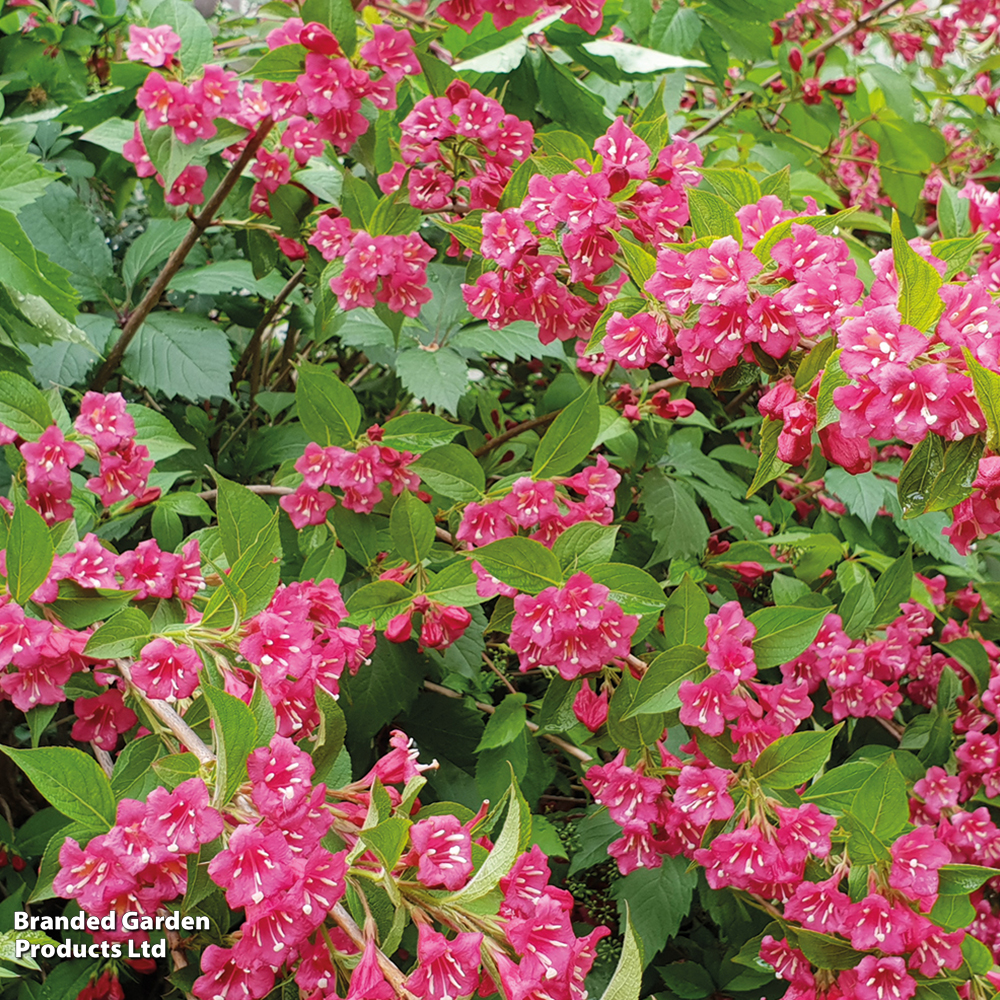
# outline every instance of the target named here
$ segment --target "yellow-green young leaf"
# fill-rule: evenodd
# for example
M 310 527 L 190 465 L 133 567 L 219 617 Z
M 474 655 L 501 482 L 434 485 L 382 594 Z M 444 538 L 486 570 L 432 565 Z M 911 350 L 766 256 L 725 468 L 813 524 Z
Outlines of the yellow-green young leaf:
M 56 809 L 68 818 L 91 827 L 99 827 L 102 832 L 108 830 L 114 822 L 116 809 L 114 796 L 107 776 L 94 759 L 82 751 L 74 748 L 58 747 L 18 750 L 0 745 L 0 753 L 4 753 L 20 768 L 42 796 Z
M 14 601 L 23 605 L 46 578 L 51 568 L 54 555 L 54 549 L 49 529 L 40 515 L 17 496 L 6 549 L 7 588 Z
M 894 264 L 899 281 L 899 308 L 902 321 L 924 332 L 932 328 L 944 308 L 944 304 L 937 292 L 943 282 L 938 272 L 913 249 L 906 240 L 901 230 L 898 215 L 893 212 L 891 235 Z
M 751 484 L 747 491 L 747 497 L 754 495 L 761 487 L 780 476 L 792 466 L 777 459 L 778 438 L 784 425 L 782 421 L 765 417 L 762 422 L 760 436 L 760 456 L 757 469 Z
M 912 450 L 900 474 L 897 486 L 897 493 L 904 518 L 913 518 L 924 512 L 931 494 L 933 484 L 943 470 L 944 460 L 944 447 L 941 437 L 933 433 L 929 433 Z
M 391 871 L 399 861 L 408 837 L 411 822 L 403 816 L 394 816 L 386 819 L 374 826 L 362 832 L 361 836 L 367 846 L 374 851 L 386 871 Z
M 962 348 L 970 375 L 972 377 L 975 394 L 987 422 L 986 446 L 991 449 L 996 449 L 1000 443 L 1000 375 L 987 369 L 974 358 L 967 348 Z
M 507 803 L 507 812 L 502 829 L 485 861 L 467 885 L 449 898 L 450 902 L 466 902 L 481 898 L 493 890 L 498 884 L 500 879 L 509 872 L 522 848 L 522 835 L 526 833 L 524 826 L 530 827 L 530 812 L 525 820 L 519 799 L 516 780 L 512 776 L 511 784 L 504 798 Z
M 540 543 L 531 539 L 517 536 L 493 542 L 474 550 L 474 557 L 488 572 L 507 585 L 530 594 L 536 594 L 550 586 L 562 586 L 563 576 L 558 561 L 551 551 Z
M 600 429 L 600 413 L 597 392 L 598 383 L 594 380 L 585 392 L 562 410 L 543 437 L 537 448 L 532 466 L 532 477 L 537 480 L 548 478 L 568 472 L 590 453 Z
M 427 505 L 422 502 L 411 491 L 405 491 L 400 496 L 392 508 L 390 519 L 390 533 L 397 553 L 411 565 L 419 565 L 423 558 L 429 553 L 435 537 L 434 517 Z
M 43 394 L 29 381 L 10 371 L 2 371 L 0 375 L 0 422 L 16 431 L 21 436 L 29 440 L 35 440 L 54 422 L 50 407 Z
M 85 655 L 103 659 L 133 655 L 139 647 L 147 642 L 151 634 L 150 622 L 146 615 L 136 607 L 126 607 L 115 614 L 91 635 L 84 649 Z
M 792 788 L 814 777 L 827 761 L 833 741 L 842 727 L 841 723 L 827 731 L 794 733 L 781 737 L 763 751 L 754 766 L 753 773 L 758 780 L 774 788 Z
M 623 922 L 625 929 L 622 951 L 616 969 L 600 1000 L 639 1000 L 641 990 L 644 959 L 642 946 L 637 935 L 626 902 Z
M 755 203 L 761 198 L 761 189 L 759 183 L 744 168 L 732 169 L 716 167 L 701 168 L 702 175 L 707 179 L 718 194 L 735 209 Z
M 235 791 L 247 778 L 247 757 L 256 746 L 257 722 L 249 707 L 240 699 L 217 688 L 203 685 L 202 689 L 214 726 L 217 759 L 214 803 L 218 808 L 228 803 Z
M 371 235 L 395 235 L 413 232 L 419 226 L 421 219 L 421 212 L 409 204 L 408 198 L 394 194 L 385 196 L 378 201 L 369 221 L 369 231 Z
M 343 445 L 354 438 L 361 421 L 361 410 L 352 390 L 324 368 L 316 365 L 304 365 L 300 367 L 296 393 L 297 408 L 301 424 L 312 440 L 322 446 Z
M 698 238 L 731 236 L 738 242 L 742 241 L 741 227 L 730 204 L 720 196 L 699 188 L 689 188 L 687 193 L 692 225 Z

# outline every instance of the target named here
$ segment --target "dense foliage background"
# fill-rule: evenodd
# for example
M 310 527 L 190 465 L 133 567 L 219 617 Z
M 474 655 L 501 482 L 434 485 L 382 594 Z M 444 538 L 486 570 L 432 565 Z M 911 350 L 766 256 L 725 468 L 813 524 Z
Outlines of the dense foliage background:
M 175 0 L 9 0 L 0 21 L 0 519 L 5 587 L 0 616 L 0 996 L 22 1000 L 147 996 L 558 1000 L 664 998 L 993 998 L 1000 986 L 1000 732 L 1000 546 L 1000 143 L 997 3 L 743 0 L 269 2 L 257 8 Z M 208 919 L 209 929 L 66 930 L 54 918 L 176 912 Z

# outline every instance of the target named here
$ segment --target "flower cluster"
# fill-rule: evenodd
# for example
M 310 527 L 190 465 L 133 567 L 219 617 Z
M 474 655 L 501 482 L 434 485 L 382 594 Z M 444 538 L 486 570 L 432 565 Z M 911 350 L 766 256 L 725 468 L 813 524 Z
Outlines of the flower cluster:
M 210 806 L 207 787 L 201 777 L 193 777 L 178 785 L 172 792 L 162 787 L 155 788 L 144 802 L 126 798 L 119 801 L 115 823 L 108 832 L 92 839 L 82 848 L 73 838 L 67 838 L 59 852 L 60 870 L 53 883 L 54 892 L 68 899 L 75 899 L 86 913 L 98 917 L 129 912 L 153 916 L 161 905 L 183 894 L 187 886 L 187 858 L 223 832 L 222 816 Z M 107 940 L 125 940 L 129 935 L 116 920 L 117 930 L 101 932 Z
M 411 637 L 414 614 L 421 614 L 421 623 L 418 652 L 426 648 L 444 650 L 462 637 L 472 620 L 471 613 L 465 608 L 433 601 L 423 595 L 416 595 L 407 610 L 392 618 L 386 626 L 385 633 L 387 639 L 399 643 L 407 641 Z
M 581 572 L 572 576 L 563 587 L 548 587 L 535 596 L 521 594 L 514 598 L 515 613 L 511 629 L 510 647 L 518 654 L 521 672 L 541 666 L 555 667 L 565 680 L 572 680 L 584 674 L 594 673 L 615 659 L 629 655 L 631 637 L 640 623 L 637 616 L 624 614 L 620 606 L 609 598 L 609 588 L 595 583 L 586 573 Z
M 415 317 L 433 295 L 427 285 L 426 266 L 434 255 L 434 250 L 416 234 L 373 236 L 364 231 L 353 231 L 346 217 L 328 215 L 320 216 L 316 230 L 308 242 L 320 251 L 326 261 L 342 260 L 342 271 L 330 279 L 330 288 L 337 297 L 340 308 L 346 311 L 361 307 L 375 307 L 376 301 L 384 303 L 392 311 Z
M 345 508 L 362 513 L 370 513 L 383 498 L 381 485 L 389 483 L 393 495 L 398 495 L 405 490 L 416 490 L 420 483 L 419 477 L 407 467 L 416 458 L 413 454 L 380 444 L 382 437 L 381 430 L 377 425 L 367 429 L 369 443 L 353 453 L 334 445 L 324 448 L 314 443 L 308 444 L 303 455 L 295 464 L 295 469 L 303 475 L 303 481 L 293 494 L 281 499 L 280 505 L 289 515 L 297 529 L 309 524 L 323 524 L 328 511 L 337 503 L 334 495 L 321 489 L 324 485 L 335 487 L 343 491 L 342 502 Z
M 338 587 L 332 580 L 288 584 L 280 586 L 266 609 L 246 622 L 242 630 L 239 651 L 245 663 L 231 669 L 226 675 L 226 689 L 248 701 L 253 693 L 255 677 L 259 677 L 264 691 L 275 710 L 279 735 L 300 738 L 311 733 L 320 718 L 316 703 L 317 690 L 321 689 L 336 697 L 339 692 L 339 680 L 345 669 L 353 676 L 374 650 L 375 641 L 372 626 L 350 628 L 341 624 L 347 615 Z
M 471 32 L 487 13 L 492 14 L 495 27 L 499 30 L 508 27 L 519 19 L 552 10 L 557 10 L 566 22 L 577 25 L 590 34 L 596 34 L 602 23 L 603 0 L 570 0 L 568 8 L 561 5 L 554 5 L 538 0 L 446 0 L 434 12 L 450 23 L 458 26 L 467 32 Z
M 400 154 L 403 159 L 379 177 L 379 184 L 385 195 L 397 191 L 405 180 L 411 205 L 424 211 L 494 209 L 512 173 L 512 164 L 524 162 L 531 153 L 534 132 L 531 124 L 506 113 L 499 102 L 471 88 L 463 80 L 450 83 L 443 97 L 427 97 L 420 100 L 401 123 Z

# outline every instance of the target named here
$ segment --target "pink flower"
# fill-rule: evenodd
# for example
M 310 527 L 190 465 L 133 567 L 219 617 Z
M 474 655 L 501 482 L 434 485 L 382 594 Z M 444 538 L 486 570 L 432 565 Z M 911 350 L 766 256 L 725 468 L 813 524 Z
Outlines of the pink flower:
M 247 762 L 247 769 L 252 785 L 252 799 L 264 815 L 280 815 L 291 812 L 303 802 L 312 789 L 311 780 L 315 770 L 311 757 L 300 749 L 289 739 L 277 735 L 272 738 L 269 746 L 256 749 L 251 753 Z
M 420 923 L 418 927 L 418 963 L 404 984 L 411 992 L 425 1000 L 436 1000 L 447 997 L 461 997 L 473 994 L 479 984 L 480 954 L 483 938 L 483 934 L 470 932 L 458 933 L 451 941 L 427 923 Z
M 590 686 L 589 682 L 585 680 L 573 701 L 573 711 L 578 720 L 584 724 L 592 733 L 596 733 L 599 728 L 606 722 L 608 714 L 608 696 L 606 690 L 597 695 Z
M 172 63 L 172 56 L 178 52 L 182 43 L 181 39 L 168 25 L 161 25 L 150 29 L 130 24 L 129 33 L 130 43 L 126 51 L 126 56 L 129 60 L 143 62 L 152 67 L 161 67 Z
M 101 451 L 109 451 L 119 447 L 127 440 L 135 437 L 135 426 L 133 418 L 127 413 L 125 398 L 119 393 L 102 394 L 95 392 L 87 392 L 81 401 L 79 414 L 74 424 L 75 429 L 80 433 L 90 436 Z
M 856 993 L 857 1000 L 908 1000 L 916 993 L 916 981 L 906 973 L 904 959 L 897 957 L 885 957 L 879 958 L 869 955 L 862 959 L 855 970 L 857 974 Z
M 77 719 L 72 728 L 71 735 L 73 739 L 82 742 L 93 742 L 102 749 L 109 751 L 115 750 L 119 735 L 135 726 L 138 720 L 134 712 L 124 704 L 122 693 L 117 688 L 113 688 L 93 698 L 78 698 L 74 703 L 74 709 Z
M 209 865 L 209 875 L 217 884 L 226 889 L 226 900 L 231 907 L 241 907 L 261 903 L 264 899 L 290 887 L 296 879 L 291 865 L 292 855 L 284 838 L 277 832 L 265 834 L 261 829 L 242 823 L 230 837 L 227 849 L 216 855 Z
M 951 851 L 937 838 L 934 828 L 925 826 L 901 837 L 891 847 L 892 861 L 889 882 L 892 887 L 903 891 L 912 899 L 937 895 L 939 881 L 937 869 L 951 861 Z
M 177 206 L 186 204 L 193 205 L 201 205 L 204 201 L 204 195 L 203 188 L 208 176 L 206 168 L 198 165 L 188 165 L 178 176 L 171 187 L 170 191 L 165 194 L 164 199 L 167 204 Z
M 149 697 L 169 701 L 190 697 L 198 686 L 198 671 L 204 667 L 196 652 L 189 647 L 176 645 L 166 638 L 157 638 L 144 646 L 137 661 L 132 666 L 132 682 Z
M 410 836 L 417 867 L 417 878 L 424 885 L 430 887 L 443 886 L 450 891 L 456 891 L 466 883 L 473 870 L 471 851 L 471 838 L 469 832 L 454 815 L 440 815 L 419 821 L 410 828 Z
M 674 805 L 694 823 L 705 826 L 713 820 L 725 820 L 732 816 L 734 809 L 734 803 L 727 790 L 733 776 L 732 773 L 722 768 L 709 766 L 704 768 L 687 766 L 681 769 L 678 780 L 678 787 L 673 796 Z
M 248 968 L 236 961 L 233 950 L 209 945 L 201 955 L 202 974 L 192 985 L 192 994 L 200 1000 L 217 1000 L 219 996 L 231 997 L 261 998 L 271 991 L 274 984 L 275 971 L 264 964 Z

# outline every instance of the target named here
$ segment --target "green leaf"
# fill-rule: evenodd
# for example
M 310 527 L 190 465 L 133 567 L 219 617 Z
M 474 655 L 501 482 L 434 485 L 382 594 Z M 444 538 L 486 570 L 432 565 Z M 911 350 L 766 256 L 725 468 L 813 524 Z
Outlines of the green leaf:
M 699 188 L 688 188 L 687 192 L 692 224 L 697 237 L 719 237 L 732 236 L 738 243 L 742 243 L 741 227 L 729 202 L 718 195 Z
M 786 606 L 761 608 L 750 616 L 749 620 L 757 630 L 753 643 L 757 668 L 762 669 L 787 663 L 799 656 L 815 638 L 821 624 L 828 613 L 828 608 Z
M 933 483 L 939 476 L 943 468 L 944 458 L 944 447 L 941 437 L 933 433 L 928 433 L 912 450 L 900 474 L 897 486 L 897 495 L 905 518 L 911 518 L 925 512 Z
M 974 490 L 973 484 L 978 475 L 978 468 L 983 449 L 983 439 L 977 435 L 949 443 L 945 449 L 942 469 L 929 487 L 924 511 L 928 512 L 949 509 L 968 497 Z
M 397 192 L 380 199 L 371 215 L 368 225 L 368 230 L 372 236 L 405 234 L 413 232 L 418 229 L 422 219 L 421 210 L 410 206 L 408 195 Z
M 791 466 L 777 458 L 778 438 L 783 427 L 783 422 L 768 417 L 762 419 L 760 434 L 760 456 L 756 472 L 747 492 L 746 497 L 753 496 L 763 486 L 784 474 Z
M 205 19 L 195 5 L 179 0 L 165 0 L 156 5 L 149 17 L 149 25 L 169 25 L 183 41 L 178 56 L 187 74 L 190 74 L 212 60 L 213 41 L 211 32 Z
M 361 419 L 361 410 L 353 392 L 330 372 L 318 365 L 301 365 L 296 390 L 297 407 L 300 420 L 311 440 L 322 446 L 342 445 L 351 441 L 357 432 Z
M 47 254 L 50 259 L 68 270 L 72 282 L 84 300 L 105 300 L 105 289 L 113 277 L 112 251 L 92 212 L 86 208 L 70 185 L 58 183 L 50 185 L 43 196 L 20 211 L 19 220 L 37 249 Z M 3 171 L 3 150 L 0 146 L 0 171 Z M 5 184 L 2 190 L 7 191 L 7 175 L 4 171 Z
M 646 76 L 663 72 L 667 70 L 688 67 L 705 67 L 705 62 L 671 55 L 635 44 L 603 39 L 586 42 L 581 46 L 584 51 L 597 58 L 612 58 L 626 78 Z
M 892 223 L 892 247 L 895 269 L 899 279 L 899 310 L 903 323 L 910 324 L 925 333 L 933 327 L 944 308 L 944 304 L 937 292 L 943 282 L 934 267 L 922 258 L 907 242 L 901 231 L 898 214 L 894 212 Z
M 367 846 L 373 850 L 386 871 L 391 871 L 398 863 L 408 838 L 411 822 L 403 816 L 393 816 L 366 830 L 361 831 L 360 836 Z
M 171 398 L 178 396 L 191 400 L 209 399 L 214 396 L 228 397 L 232 362 L 229 341 L 221 327 L 199 316 L 180 312 L 158 311 L 150 314 L 123 355 L 122 366 L 124 373 L 142 386 Z
M 762 197 L 761 187 L 753 176 L 747 170 L 715 167 L 701 169 L 702 175 L 710 182 L 716 193 L 724 199 L 734 210 L 755 203 Z
M 937 901 L 928 914 L 930 920 L 943 929 L 949 932 L 967 928 L 976 917 L 976 911 L 967 895 L 959 895 L 939 895 Z
M 178 245 L 190 228 L 190 224 L 184 220 L 150 219 L 144 232 L 137 237 L 129 246 L 124 257 L 122 267 L 122 279 L 129 291 L 152 270 L 164 262 Z M 131 138 L 131 123 L 129 123 L 129 138 Z
M 669 559 L 677 556 L 701 558 L 709 533 L 704 517 L 689 492 L 672 477 L 667 477 L 657 469 L 644 474 L 640 480 L 641 492 L 639 501 L 645 512 L 651 535 L 659 544 L 656 555 Z
M 647 614 L 657 614 L 666 605 L 666 598 L 662 588 L 651 575 L 635 566 L 623 563 L 604 563 L 592 567 L 587 571 L 594 581 L 609 588 L 609 599 L 618 603 L 626 614 L 642 615 Z
M 373 624 L 376 629 L 384 629 L 391 619 L 407 610 L 413 602 L 414 593 L 396 581 L 388 580 L 377 580 L 354 591 L 347 599 L 346 605 L 351 617 L 351 623 L 359 625 Z
M 200 764 L 196 756 L 190 753 L 178 753 L 164 756 L 159 758 L 153 762 L 152 767 L 155 773 L 164 783 L 171 790 L 185 781 L 197 775 L 200 769 Z
M 972 262 L 984 252 L 986 241 L 986 231 L 981 231 L 972 236 L 938 241 L 932 245 L 932 251 L 935 256 L 947 264 L 944 278 L 946 282 L 951 281 L 959 272 L 967 270 Z
M 173 424 L 164 416 L 149 407 L 137 404 L 128 404 L 126 408 L 128 413 L 133 419 L 136 429 L 135 436 L 137 443 L 146 447 L 149 451 L 149 457 L 153 462 L 158 462 L 173 455 L 182 450 L 193 450 L 194 446 L 179 435 Z
M 563 576 L 558 561 L 551 551 L 539 542 L 523 537 L 513 537 L 496 541 L 474 550 L 473 557 L 489 573 L 507 585 L 530 594 L 537 594 L 549 586 L 562 586 Z
M 233 620 L 234 608 L 238 617 L 251 617 L 264 609 L 272 598 L 280 576 L 280 565 L 275 556 L 280 552 L 278 513 L 276 510 L 268 523 L 261 528 L 253 542 L 243 551 L 227 575 L 222 577 L 220 586 L 208 601 L 203 614 L 202 624 L 208 627 L 223 628 L 229 627 Z
M 939 883 L 939 893 L 948 894 L 967 895 L 977 890 L 988 880 L 997 876 L 997 869 L 983 866 L 967 864 L 945 864 L 938 869 Z
M 10 758 L 24 773 L 43 797 L 56 809 L 70 819 L 106 831 L 115 821 L 116 806 L 110 783 L 105 773 L 93 758 L 78 749 L 66 747 L 50 747 L 28 750 L 17 750 L 0 744 L 0 751 Z
M 678 692 L 681 685 L 687 681 L 698 683 L 706 679 L 711 672 L 706 663 L 706 653 L 698 645 L 676 645 L 653 659 L 639 683 L 630 706 L 621 718 L 626 719 L 643 714 L 656 714 L 679 709 L 681 704 Z
M 356 46 L 357 34 L 355 12 L 349 0 L 305 0 L 301 12 L 301 16 L 305 23 L 316 22 L 327 26 L 337 39 L 346 56 L 351 56 Z
M 527 717 L 525 706 L 527 697 L 523 692 L 507 694 L 489 718 L 485 730 L 476 750 L 498 748 L 512 742 L 524 732 Z
M 22 605 L 26 603 L 37 588 L 44 582 L 51 568 L 54 556 L 54 549 L 49 529 L 40 514 L 26 504 L 20 497 L 16 495 L 14 514 L 11 521 L 6 551 L 7 588 L 15 602 Z
M 37 251 L 12 213 L 0 209 L 0 281 L 23 294 L 37 295 L 47 300 L 59 314 L 70 320 L 74 319 L 79 296 L 69 280 L 69 274 L 65 269 L 49 260 L 45 254 Z M 0 421 L 7 422 L 0 411 Z
M 612 557 L 619 528 L 618 526 L 603 525 L 593 522 L 581 522 L 571 526 L 556 539 L 552 551 L 565 571 L 570 574 L 580 569 L 585 569 L 597 563 L 607 562 Z
M 234 566 L 241 555 L 253 545 L 258 535 L 272 520 L 273 512 L 264 500 L 246 487 L 232 482 L 216 474 L 215 478 L 218 491 L 216 504 L 220 534 L 223 550 L 230 566 Z M 280 542 L 278 548 L 274 554 L 280 554 Z
M 420 501 L 411 491 L 404 491 L 393 506 L 390 518 L 390 530 L 394 545 L 399 555 L 412 565 L 419 565 L 423 558 L 429 553 L 435 537 L 435 528 L 434 517 L 427 504 Z
M 44 396 L 32 383 L 10 371 L 0 371 L 0 422 L 14 430 L 22 437 L 33 442 L 54 422 L 50 407 Z
M 449 444 L 457 434 L 470 429 L 468 425 L 448 421 L 437 415 L 419 411 L 392 418 L 382 426 L 383 434 L 382 443 L 401 450 L 410 449 L 421 452 L 425 452 L 436 447 Z
M 304 46 L 297 44 L 290 44 L 281 46 L 266 53 L 256 62 L 250 71 L 254 79 L 267 80 L 278 82 L 292 82 L 304 72 L 306 51 Z
M 600 416 L 597 395 L 597 385 L 596 380 L 586 391 L 563 409 L 553 422 L 539 444 L 532 463 L 532 477 L 537 480 L 549 478 L 568 472 L 590 453 L 600 427 Z
M 809 780 L 817 774 L 828 759 L 833 742 L 842 727 L 842 723 L 826 731 L 794 733 L 781 737 L 763 750 L 753 767 L 754 776 L 761 782 L 774 788 L 793 788 Z
M 317 686 L 316 691 L 316 702 L 321 718 L 316 730 L 316 739 L 310 751 L 315 769 L 313 780 L 314 785 L 326 781 L 344 747 L 347 725 L 343 711 L 335 698 L 322 687 Z
M 501 74 L 510 73 L 520 65 L 528 51 L 527 39 L 521 35 L 495 48 L 468 59 L 453 64 L 452 69 L 456 72 L 470 72 L 480 74 L 490 73 Z
M 653 747 L 656 741 L 662 739 L 667 717 L 662 713 L 631 712 L 639 684 L 629 671 L 625 671 L 609 702 L 607 721 L 607 733 L 618 746 L 630 750 L 640 750 Z
M 840 420 L 840 412 L 833 399 L 833 393 L 836 388 L 851 385 L 852 381 L 843 370 L 839 362 L 841 349 L 837 349 L 831 355 L 824 369 L 817 398 L 817 420 L 816 429 L 819 430 Z
M 978 689 L 981 693 L 986 691 L 990 682 L 991 670 L 989 658 L 981 642 L 972 638 L 958 638 L 946 644 L 937 643 L 938 648 L 962 665 L 974 679 Z
M 623 236 L 619 243 L 625 262 L 627 271 L 634 284 L 641 290 L 645 285 L 656 273 L 656 256 L 633 239 Z M 647 301 L 642 298 L 632 298 L 631 303 L 637 307 L 636 312 L 644 310 Z M 617 300 L 609 305 L 610 312 L 609 317 L 616 311 L 622 311 L 621 306 L 616 310 Z M 607 319 L 603 323 L 606 328 Z M 634 315 L 633 312 L 625 315 Z
M 875 609 L 875 600 L 874 589 L 868 577 L 864 577 L 857 583 L 848 589 L 838 609 L 838 613 L 842 619 L 844 632 L 851 638 L 855 639 L 859 638 L 870 623 Z
M 622 932 L 627 934 L 629 922 L 627 912 L 631 915 L 632 930 L 641 940 L 643 954 L 651 959 L 658 954 L 670 938 L 676 935 L 682 922 L 688 915 L 698 879 L 698 871 L 689 871 L 688 861 L 681 857 L 664 857 L 661 867 L 654 869 L 639 868 L 612 884 L 611 895 L 616 899 Z
M 85 588 L 69 580 L 61 580 L 59 584 L 59 595 L 57 600 L 47 605 L 54 612 L 61 623 L 73 629 L 83 629 L 99 621 L 106 620 L 132 600 L 137 591 L 123 591 L 100 588 Z
M 555 62 L 547 52 L 542 51 L 535 70 L 541 109 L 549 118 L 591 142 L 605 132 L 610 123 L 602 99 L 580 84 L 568 68 Z
M 6 140 L 0 148 L 0 174 L 5 180 L 0 192 L 0 209 L 17 213 L 43 196 L 46 190 L 57 178 L 56 174 L 42 166 L 37 157 L 27 152 L 27 148 Z M 41 246 L 33 239 L 39 249 L 46 250 Z
M 249 707 L 240 699 L 221 690 L 207 685 L 202 685 L 202 693 L 206 699 L 213 723 L 217 758 L 214 803 L 218 808 L 228 803 L 237 789 L 247 778 L 247 757 L 256 748 L 257 722 Z
M 703 621 L 710 611 L 710 605 L 707 597 L 701 587 L 692 580 L 686 572 L 680 584 L 671 594 L 667 601 L 663 616 L 664 629 L 663 633 L 665 642 L 671 646 L 688 645 L 703 646 L 707 636 L 707 629 Z
M 841 815 L 851 809 L 856 795 L 875 769 L 876 765 L 869 761 L 857 761 L 841 765 L 825 773 L 804 791 L 802 797 L 804 801 L 813 802 L 829 815 Z
M 804 953 L 811 963 L 820 968 L 833 970 L 852 969 L 861 961 L 865 953 L 856 950 L 836 937 L 796 927 L 795 934 L 799 949 Z
M 871 622 L 871 626 L 877 626 L 898 617 L 900 604 L 909 599 L 913 577 L 912 546 L 909 546 L 902 556 L 897 559 L 881 575 L 874 587 L 875 607 Z
M 463 502 L 479 500 L 485 489 L 485 474 L 481 465 L 466 448 L 453 444 L 446 444 L 425 452 L 418 461 L 411 463 L 410 468 L 420 476 L 422 483 L 435 492 L 451 499 Z
M 616 969 L 600 1000 L 639 1000 L 642 984 L 642 973 L 645 965 L 642 946 L 639 940 L 629 912 L 629 904 L 626 899 L 622 919 L 625 927 L 622 950 Z
M 144 613 L 135 607 L 125 607 L 114 615 L 91 635 L 84 650 L 85 654 L 94 658 L 107 659 L 132 655 L 149 640 L 151 633 L 150 621 Z
M 111 788 L 116 802 L 126 797 L 144 800 L 148 791 L 144 795 L 143 790 L 147 784 L 154 784 L 151 770 L 153 761 L 163 752 L 163 745 L 157 736 L 151 735 L 129 741 L 117 757 L 111 778 Z
M 951 239 L 967 236 L 971 228 L 969 215 L 970 201 L 960 196 L 958 190 L 946 181 L 942 180 L 937 207 L 937 215 L 942 236 L 946 239 Z M 937 251 L 932 246 L 932 253 Z
M 907 823 L 909 815 L 907 784 L 894 756 L 890 755 L 867 777 L 858 790 L 850 808 L 844 811 L 851 834 L 849 847 L 853 860 L 870 863 L 889 856 L 888 846 Z
M 468 368 L 464 357 L 449 347 L 429 351 L 421 346 L 400 351 L 396 361 L 396 372 L 405 388 L 417 398 L 444 408 L 447 412 L 456 413 L 468 379 Z

